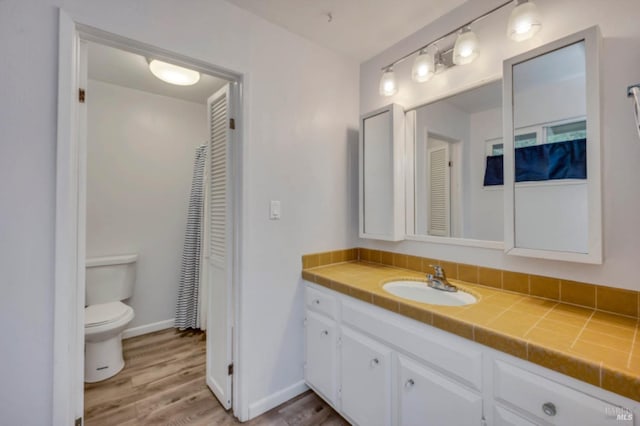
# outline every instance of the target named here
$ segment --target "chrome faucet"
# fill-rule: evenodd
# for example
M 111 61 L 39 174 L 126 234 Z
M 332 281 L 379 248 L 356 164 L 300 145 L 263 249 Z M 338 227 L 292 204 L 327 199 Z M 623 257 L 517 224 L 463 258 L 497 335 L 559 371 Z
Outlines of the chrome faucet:
M 448 282 L 445 272 L 442 266 L 436 265 L 429 265 L 434 269 L 435 275 L 431 274 L 427 274 L 427 284 L 428 286 L 438 290 L 450 292 L 456 292 L 458 291 L 457 287 Z

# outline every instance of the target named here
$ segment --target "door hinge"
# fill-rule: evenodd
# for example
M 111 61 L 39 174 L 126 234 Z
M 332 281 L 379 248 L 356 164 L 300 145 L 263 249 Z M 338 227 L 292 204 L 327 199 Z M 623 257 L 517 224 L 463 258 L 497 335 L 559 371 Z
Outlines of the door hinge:
M 229 127 L 230 129 L 234 130 L 235 128 L 235 120 L 234 118 L 230 118 Z
M 74 426 L 82 426 L 83 422 L 81 417 L 75 419 Z
M 86 96 L 85 89 L 79 88 L 78 97 L 79 102 L 81 103 L 85 103 L 85 98 Z
M 453 166 L 453 162 L 451 161 L 449 161 L 448 164 L 449 167 L 452 167 Z
M 228 375 L 233 375 L 233 364 L 229 364 L 228 367 Z

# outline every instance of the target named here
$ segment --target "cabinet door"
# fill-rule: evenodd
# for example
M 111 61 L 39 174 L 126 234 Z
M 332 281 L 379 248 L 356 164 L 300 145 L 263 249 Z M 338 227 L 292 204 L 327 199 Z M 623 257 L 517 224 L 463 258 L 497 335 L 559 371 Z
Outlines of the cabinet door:
M 404 238 L 404 163 L 404 113 L 401 107 L 395 104 L 391 104 L 362 116 L 360 126 L 359 162 L 360 170 L 360 238 L 366 238 L 399 241 Z
M 341 402 L 342 412 L 357 425 L 364 426 L 389 425 L 391 400 L 390 396 L 391 384 L 391 350 L 384 346 L 346 327 L 342 327 L 340 350 L 341 358 Z
M 335 321 L 326 318 L 313 312 L 307 311 L 306 327 L 305 334 L 305 380 L 314 390 L 320 393 L 330 402 L 335 404 L 336 393 L 337 343 L 337 330 Z
M 471 391 L 423 365 L 399 355 L 398 360 L 398 419 L 397 424 L 402 426 L 429 425 L 438 426 L 442 425 L 455 426 L 480 425 L 482 418 L 482 399 L 481 395 Z

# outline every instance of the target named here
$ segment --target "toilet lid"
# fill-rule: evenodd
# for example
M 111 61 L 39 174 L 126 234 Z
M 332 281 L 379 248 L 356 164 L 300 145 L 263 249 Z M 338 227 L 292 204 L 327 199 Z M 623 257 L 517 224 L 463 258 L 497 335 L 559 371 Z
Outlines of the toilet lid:
M 91 305 L 85 308 L 85 319 L 84 323 L 85 327 L 89 327 L 101 325 L 107 323 L 116 321 L 123 317 L 127 314 L 129 307 L 118 300 L 117 302 L 112 302 L 101 304 Z

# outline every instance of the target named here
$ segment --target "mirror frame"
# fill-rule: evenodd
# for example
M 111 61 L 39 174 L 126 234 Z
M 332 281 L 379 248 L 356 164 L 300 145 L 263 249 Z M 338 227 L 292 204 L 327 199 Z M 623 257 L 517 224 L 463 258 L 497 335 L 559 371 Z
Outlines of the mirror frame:
M 405 109 L 405 153 L 406 157 L 405 168 L 406 184 L 405 182 L 406 194 L 406 216 L 405 221 L 406 225 L 405 236 L 405 240 L 414 241 L 461 246 L 474 247 L 504 251 L 504 241 L 482 240 L 459 237 L 448 237 L 416 234 L 414 226 L 415 214 L 416 184 L 415 186 L 415 119 L 407 116 L 407 114 L 420 108 L 455 96 L 474 89 L 502 80 L 502 76 L 495 75 L 488 78 L 466 85 L 460 87 L 455 90 L 430 100 L 428 102 Z
M 503 61 L 503 124 L 504 158 L 504 187 L 505 253 L 512 255 L 584 263 L 599 264 L 603 263 L 603 255 L 601 175 L 601 86 L 600 82 L 601 68 L 600 56 L 601 38 L 599 27 L 594 26 Z M 588 253 L 580 253 L 515 247 L 515 205 L 513 103 L 513 67 L 518 64 L 545 54 L 582 41 L 585 43 L 587 133 L 587 163 Z

